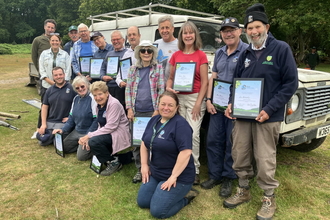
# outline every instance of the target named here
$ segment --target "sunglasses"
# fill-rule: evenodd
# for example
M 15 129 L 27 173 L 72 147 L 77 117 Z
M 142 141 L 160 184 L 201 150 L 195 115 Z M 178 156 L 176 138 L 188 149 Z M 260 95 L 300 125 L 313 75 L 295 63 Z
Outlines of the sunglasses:
M 77 90 L 86 88 L 85 87 L 85 85 L 82 85 L 74 88 Z
M 143 48 L 139 50 L 139 52 L 144 54 L 146 51 L 148 54 L 152 54 L 153 52 L 153 50 L 151 49 L 145 49 Z
M 57 33 L 50 33 L 51 36 L 56 35 L 54 36 L 59 36 L 61 34 Z

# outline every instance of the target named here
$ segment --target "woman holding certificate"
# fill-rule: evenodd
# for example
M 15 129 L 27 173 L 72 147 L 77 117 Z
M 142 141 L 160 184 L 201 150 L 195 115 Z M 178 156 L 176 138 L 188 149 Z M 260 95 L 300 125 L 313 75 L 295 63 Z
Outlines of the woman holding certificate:
M 164 75 L 162 65 L 157 63 L 157 49 L 150 41 L 144 40 L 135 48 L 136 65 L 132 65 L 128 73 L 127 82 L 125 93 L 125 100 L 128 119 L 132 122 L 135 117 L 150 117 L 158 114 L 158 110 L 157 103 L 159 95 L 164 92 Z M 133 152 L 133 156 L 135 160 L 135 164 L 138 170 L 136 174 L 133 178 L 133 183 L 141 182 L 142 179 L 140 170 L 141 166 L 140 159 L 140 150 L 138 145 Z
M 101 172 L 99 175 L 108 176 L 116 172 L 121 169 L 122 165 L 117 156 L 113 156 L 118 152 L 121 151 L 131 146 L 131 137 L 129 131 L 129 124 L 124 109 L 118 100 L 110 95 L 108 91 L 108 87 L 104 81 L 96 81 L 90 86 L 90 90 L 97 104 L 96 111 L 98 125 L 98 129 L 87 134 L 79 139 L 79 144 L 83 146 L 86 150 L 91 150 L 101 164 L 106 164 L 106 169 Z
M 138 192 L 137 201 L 138 205 L 142 208 L 149 208 L 151 215 L 157 218 L 168 218 L 174 215 L 193 200 L 198 195 L 198 191 L 192 188 L 195 176 L 195 169 L 192 156 L 192 130 L 188 123 L 183 117 L 178 114 L 179 102 L 177 95 L 174 93 L 166 91 L 159 97 L 159 114 L 151 118 L 146 128 L 142 138 L 141 149 L 141 161 L 142 183 Z
M 200 165 L 199 160 L 199 155 L 200 139 L 199 134 L 202 120 L 205 112 L 206 106 L 204 100 L 206 94 L 208 82 L 208 62 L 206 54 L 200 50 L 202 43 L 197 27 L 193 23 L 188 21 L 181 26 L 178 37 L 178 44 L 179 50 L 173 54 L 169 62 L 170 64 L 170 76 L 166 85 L 166 90 L 177 93 L 180 103 L 180 113 L 189 123 L 193 130 L 193 144 L 192 153 L 196 170 L 194 185 L 200 184 L 199 173 L 199 169 Z M 190 67 L 195 64 L 194 68 Z

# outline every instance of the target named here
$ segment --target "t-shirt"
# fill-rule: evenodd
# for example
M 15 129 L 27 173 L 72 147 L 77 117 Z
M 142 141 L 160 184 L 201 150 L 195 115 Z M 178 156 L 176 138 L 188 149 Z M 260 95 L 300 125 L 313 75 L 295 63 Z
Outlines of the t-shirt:
M 199 50 L 196 50 L 194 53 L 190 54 L 185 54 L 180 50 L 173 54 L 169 62 L 171 65 L 175 67 L 175 64 L 178 62 L 196 62 L 196 70 L 194 78 L 193 91 L 191 92 L 180 92 L 180 94 L 186 94 L 199 93 L 201 85 L 200 68 L 201 65 L 204 64 L 208 64 L 207 56 L 206 55 L 203 51 Z
M 151 67 L 149 65 L 148 67 L 144 67 L 140 69 L 139 70 L 139 75 L 140 79 L 137 90 L 137 95 L 135 101 L 135 111 L 140 112 L 150 112 L 154 111 L 153 102 L 152 102 L 150 85 L 149 76 L 150 71 Z
M 171 175 L 176 162 L 179 152 L 186 149 L 192 149 L 192 129 L 186 120 L 180 115 L 176 115 L 168 121 L 164 127 L 160 130 L 161 125 L 160 120 L 162 116 L 158 115 L 151 118 L 147 126 L 142 138 L 148 150 L 150 151 L 150 143 L 154 132 L 153 131 L 154 125 L 156 125 L 155 129 L 158 131 L 153 141 L 152 146 L 152 153 L 151 157 L 150 166 L 151 176 L 160 181 L 164 181 L 168 179 Z M 186 167 L 181 174 L 177 177 L 177 182 L 185 184 L 191 184 L 194 182 L 195 174 L 195 168 L 192 156 L 191 156 L 188 163 Z
M 93 55 L 92 47 L 91 45 L 92 41 L 87 41 L 89 42 L 82 42 L 81 44 L 81 48 L 80 55 L 81 57 L 85 56 L 89 56 L 92 57 Z

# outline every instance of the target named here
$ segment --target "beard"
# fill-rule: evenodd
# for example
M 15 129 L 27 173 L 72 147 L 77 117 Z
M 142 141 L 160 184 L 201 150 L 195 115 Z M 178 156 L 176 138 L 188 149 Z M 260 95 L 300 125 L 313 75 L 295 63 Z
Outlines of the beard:
M 264 32 L 256 35 L 252 35 L 254 36 L 258 36 L 259 34 L 259 39 L 256 39 L 256 40 L 251 37 L 253 36 L 247 35 L 248 41 L 252 43 L 254 46 L 258 48 L 261 47 L 265 40 L 266 40 L 267 36 L 267 31 L 265 30 Z

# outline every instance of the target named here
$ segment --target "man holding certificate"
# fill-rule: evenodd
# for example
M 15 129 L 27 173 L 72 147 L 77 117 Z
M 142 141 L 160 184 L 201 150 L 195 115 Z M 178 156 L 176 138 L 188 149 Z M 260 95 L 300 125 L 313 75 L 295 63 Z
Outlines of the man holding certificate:
M 210 114 L 210 119 L 207 137 L 207 147 L 206 147 L 208 167 L 209 179 L 201 184 L 201 187 L 205 189 L 210 189 L 219 184 L 222 183 L 221 189 L 219 195 L 222 197 L 227 197 L 231 195 L 232 189 L 232 180 L 237 178 L 235 173 L 232 167 L 233 161 L 231 154 L 232 149 L 231 136 L 233 126 L 232 119 L 227 118 L 224 114 L 224 110 L 228 103 L 230 86 L 233 80 L 233 76 L 239 56 L 249 46 L 241 40 L 239 39 L 243 29 L 240 29 L 238 19 L 231 17 L 224 19 L 220 29 L 221 38 L 226 45 L 216 51 L 213 68 L 212 69 L 212 76 L 209 81 L 206 101 L 207 109 Z M 219 87 L 217 84 L 224 84 Z M 220 81 L 212 80 L 214 79 L 218 79 Z
M 257 212 L 257 219 L 272 219 L 276 208 L 274 190 L 279 186 L 279 182 L 275 179 L 276 165 L 276 146 L 278 142 L 281 122 L 284 118 L 285 105 L 290 99 L 298 87 L 298 81 L 296 64 L 291 50 L 289 45 L 282 41 L 276 40 L 269 31 L 269 25 L 267 16 L 263 4 L 257 3 L 247 9 L 244 23 L 247 31 L 247 35 L 251 43 L 245 52 L 240 55 L 234 75 L 234 78 L 247 81 L 246 79 L 257 81 L 256 79 L 262 79 L 264 83 L 264 89 L 260 96 L 261 109 L 256 117 L 252 118 L 238 118 L 235 122 L 232 135 L 233 141 L 232 155 L 234 162 L 233 167 L 239 180 L 239 186 L 236 194 L 224 201 L 224 206 L 228 208 L 233 208 L 251 199 L 249 180 L 254 175 L 252 163 L 253 156 L 255 158 L 257 170 L 256 179 L 257 184 L 264 192 L 261 209 Z M 241 104 L 232 99 L 235 96 L 231 94 L 230 103 L 225 113 L 227 117 L 232 118 L 230 114 L 235 110 L 236 106 Z M 235 93 L 236 88 L 249 89 L 247 86 L 241 86 L 239 83 L 232 87 L 232 93 Z M 243 102 L 241 98 L 239 102 Z

